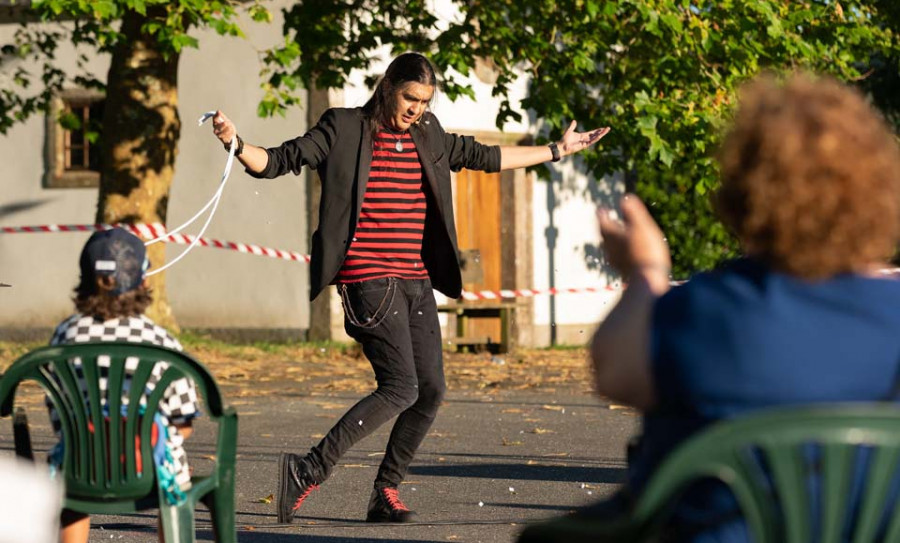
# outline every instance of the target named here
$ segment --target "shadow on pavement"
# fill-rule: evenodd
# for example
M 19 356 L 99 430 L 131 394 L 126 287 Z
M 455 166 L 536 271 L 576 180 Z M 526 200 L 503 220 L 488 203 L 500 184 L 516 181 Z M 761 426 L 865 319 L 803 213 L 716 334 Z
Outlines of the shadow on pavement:
M 297 541 L 302 541 L 308 543 L 383 543 L 390 541 L 397 543 L 439 543 L 439 540 L 406 539 L 392 539 L 357 537 L 323 536 L 304 533 L 259 533 L 252 531 L 244 531 L 238 530 L 238 540 L 242 543 L 269 543 Z M 211 531 L 197 531 L 198 541 L 213 541 Z
M 448 464 L 424 466 L 413 466 L 409 469 L 411 474 L 425 476 L 505 479 L 548 481 L 590 482 L 609 484 L 620 484 L 626 481 L 626 468 L 535 465 L 485 463 L 485 464 Z

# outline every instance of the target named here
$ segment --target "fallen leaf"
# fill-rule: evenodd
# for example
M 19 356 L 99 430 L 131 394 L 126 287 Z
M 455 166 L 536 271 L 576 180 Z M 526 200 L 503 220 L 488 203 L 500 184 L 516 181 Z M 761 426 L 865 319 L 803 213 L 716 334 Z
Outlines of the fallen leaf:
M 531 433 L 541 435 L 539 434 L 555 433 L 553 430 L 542 428 L 537 427 L 529 431 Z
M 271 494 L 263 498 L 259 498 L 255 503 L 259 503 L 268 504 L 272 503 L 274 499 L 274 494 Z
M 520 446 L 524 444 L 524 442 L 520 441 L 512 441 L 504 437 L 502 440 L 502 445 L 505 446 Z

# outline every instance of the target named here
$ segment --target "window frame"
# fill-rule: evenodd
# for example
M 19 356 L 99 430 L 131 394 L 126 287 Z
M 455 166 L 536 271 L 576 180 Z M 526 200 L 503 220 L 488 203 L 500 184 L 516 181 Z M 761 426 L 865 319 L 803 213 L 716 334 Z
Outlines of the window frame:
M 88 107 L 97 102 L 105 100 L 105 95 L 97 90 L 77 88 L 60 91 L 51 100 L 50 109 L 46 117 L 47 168 L 44 178 L 44 187 L 49 188 L 99 188 L 100 172 L 88 169 L 68 169 L 66 160 L 67 144 L 71 133 L 59 124 L 59 117 L 71 104 L 80 107 Z M 93 145 L 87 148 L 86 152 L 99 152 L 99 146 Z

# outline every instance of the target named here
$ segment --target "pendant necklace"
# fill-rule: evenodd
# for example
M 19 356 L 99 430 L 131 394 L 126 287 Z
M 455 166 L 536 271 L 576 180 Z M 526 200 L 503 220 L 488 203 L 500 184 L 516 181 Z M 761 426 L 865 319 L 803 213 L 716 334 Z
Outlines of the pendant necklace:
M 402 140 L 404 132 L 396 133 L 393 130 L 387 129 L 384 131 L 396 139 L 394 149 L 399 153 L 404 151 L 404 146 Z

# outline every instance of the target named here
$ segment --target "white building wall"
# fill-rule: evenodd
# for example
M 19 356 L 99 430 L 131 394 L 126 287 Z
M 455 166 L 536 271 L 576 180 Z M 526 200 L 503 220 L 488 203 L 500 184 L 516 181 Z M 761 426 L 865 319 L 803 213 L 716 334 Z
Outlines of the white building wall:
M 233 120 L 244 140 L 261 146 L 273 146 L 302 134 L 306 129 L 305 113 L 298 108 L 292 109 L 285 118 L 259 119 L 255 110 L 263 94 L 258 73 L 261 66 L 258 52 L 282 42 L 280 6 L 269 6 L 277 20 L 268 25 L 242 21 L 248 40 L 218 36 L 213 30 L 198 34 L 200 49 L 184 51 L 179 69 L 180 109 L 183 127 L 175 178 L 170 195 L 168 224 L 171 228 L 181 224 L 202 208 L 218 188 L 227 154 L 211 133 L 211 121 L 198 128 L 196 120 L 206 111 L 220 109 Z M 182 326 L 208 328 L 308 328 L 308 265 L 302 262 L 280 260 L 209 248 L 196 248 L 191 254 L 168 270 L 167 281 L 173 310 Z M 204 237 L 245 243 L 304 253 L 308 252 L 305 175 L 288 175 L 272 180 L 257 180 L 246 174 L 238 161 L 235 165 L 214 218 Z M 186 246 L 169 246 L 166 258 L 172 259 L 184 250 Z M 198 220 L 187 231 L 197 233 L 203 221 Z
M 552 287 L 563 289 L 601 288 L 601 292 L 562 293 L 555 296 L 539 296 L 535 298 L 535 342 L 541 345 L 558 344 L 586 344 L 598 322 L 604 318 L 621 294 L 621 284 L 603 264 L 596 215 L 597 205 L 612 208 L 624 192 L 624 183 L 617 177 L 604 178 L 598 183 L 592 176 L 586 175 L 583 163 L 576 157 L 568 157 L 553 167 L 552 181 L 536 181 L 534 189 L 533 209 L 534 241 L 533 249 L 535 289 L 546 290 Z M 555 234 L 555 247 L 551 248 L 553 231 Z

